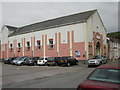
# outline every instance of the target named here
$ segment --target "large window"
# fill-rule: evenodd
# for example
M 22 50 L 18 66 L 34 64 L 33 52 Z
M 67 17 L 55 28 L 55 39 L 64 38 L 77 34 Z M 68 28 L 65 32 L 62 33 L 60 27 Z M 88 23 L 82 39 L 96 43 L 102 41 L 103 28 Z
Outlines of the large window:
M 18 44 L 18 52 L 19 52 L 21 48 L 21 44 L 19 42 Z
M 39 50 L 41 48 L 41 44 L 40 40 L 37 40 L 37 49 Z
M 49 49 L 53 49 L 53 39 L 49 39 Z
M 13 48 L 13 44 L 10 44 L 10 52 L 12 52 Z
M 27 45 L 27 49 L 30 50 L 30 42 L 28 40 Z

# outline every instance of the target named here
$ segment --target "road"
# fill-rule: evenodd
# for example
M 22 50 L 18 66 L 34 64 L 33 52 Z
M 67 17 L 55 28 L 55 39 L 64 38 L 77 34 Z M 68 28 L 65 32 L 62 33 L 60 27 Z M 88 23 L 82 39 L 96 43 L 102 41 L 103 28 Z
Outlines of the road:
M 76 88 L 88 75 L 94 68 L 89 68 L 85 65 L 81 65 L 81 64 L 75 66 L 67 67 L 63 67 L 55 66 L 51 67 L 45 66 L 21 66 L 5 65 L 3 63 L 3 77 L 2 75 L 3 81 L 3 88 Z

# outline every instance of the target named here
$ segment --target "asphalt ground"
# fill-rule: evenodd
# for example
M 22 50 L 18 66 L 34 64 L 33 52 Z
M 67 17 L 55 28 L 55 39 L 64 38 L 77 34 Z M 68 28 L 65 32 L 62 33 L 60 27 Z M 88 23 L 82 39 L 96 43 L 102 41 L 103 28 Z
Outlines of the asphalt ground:
M 1 67 L 2 65 L 2 76 L 1 75 L 0 77 L 2 77 L 2 84 L 2 88 L 75 88 L 90 74 L 96 67 L 89 68 L 88 69 L 87 64 L 83 64 L 79 63 L 80 64 L 69 67 L 50 66 L 20 66 L 4 64 L 0 64 Z M 115 60 L 112 60 L 107 63 L 119 63 Z M 119 59 L 118 61 L 120 61 Z

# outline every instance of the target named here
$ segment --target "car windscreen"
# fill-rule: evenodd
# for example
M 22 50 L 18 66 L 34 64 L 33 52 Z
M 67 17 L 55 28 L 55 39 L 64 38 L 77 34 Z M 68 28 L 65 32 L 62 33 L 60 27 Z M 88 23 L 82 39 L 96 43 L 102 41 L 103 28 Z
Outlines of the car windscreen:
M 61 60 L 68 60 L 68 58 L 66 57 L 61 57 L 60 61 Z
M 22 61 L 25 57 L 22 57 L 18 59 L 20 60 L 18 61 Z
M 94 57 L 92 58 L 94 59 L 101 59 L 101 57 L 102 56 L 98 55 Z
M 93 80 L 107 82 L 116 83 L 120 83 L 120 70 L 116 69 L 96 69 L 88 78 L 89 80 Z
M 38 60 L 40 58 L 36 57 L 33 57 L 30 59 L 34 60 Z
M 6 58 L 5 60 L 8 61 L 6 60 L 10 60 L 10 58 Z
M 22 57 L 17 57 L 19 58 L 15 58 L 14 60 L 18 60 Z
M 39 60 L 43 60 L 45 59 L 41 57 L 40 59 L 39 57 Z
M 55 59 L 55 57 L 49 57 L 48 60 L 51 61 Z

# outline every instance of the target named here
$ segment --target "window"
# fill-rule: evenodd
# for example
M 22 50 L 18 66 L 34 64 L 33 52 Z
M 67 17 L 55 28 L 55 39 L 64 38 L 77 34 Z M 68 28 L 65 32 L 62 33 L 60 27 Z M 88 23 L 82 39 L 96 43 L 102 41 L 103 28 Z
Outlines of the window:
M 27 42 L 27 49 L 30 50 L 30 42 Z
M 21 47 L 20 43 L 18 43 L 18 53 L 20 51 Z
M 10 50 L 12 53 L 13 46 L 14 45 L 10 44 Z
M 53 49 L 53 39 L 49 39 L 49 49 Z
M 37 42 L 37 49 L 40 49 L 41 44 L 39 39 Z
M 120 83 L 120 79 L 119 76 L 120 78 L 119 74 L 120 70 L 116 69 L 106 69 L 102 68 L 100 69 L 96 69 L 88 78 L 89 80 L 93 80 L 107 82 L 116 83 Z

